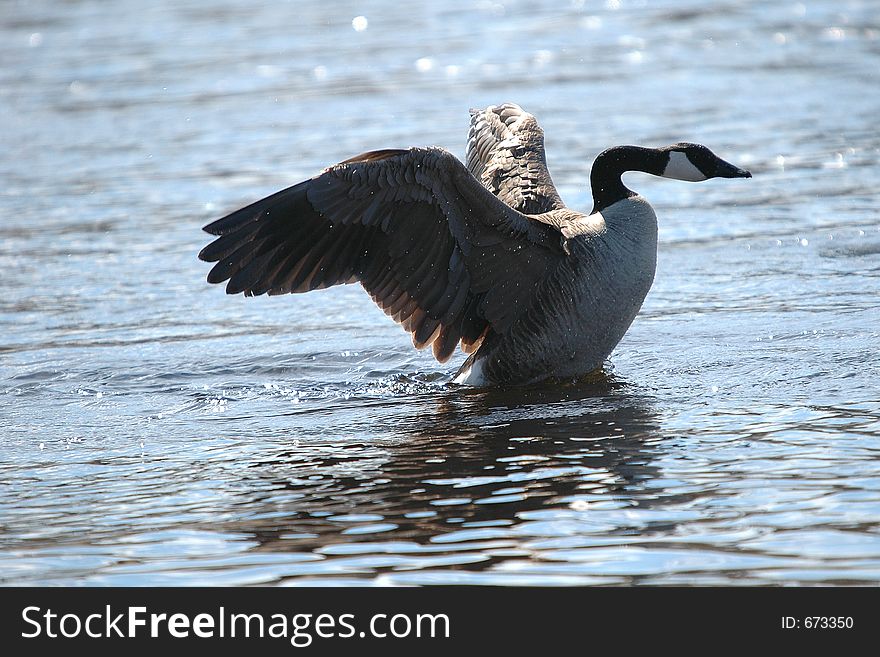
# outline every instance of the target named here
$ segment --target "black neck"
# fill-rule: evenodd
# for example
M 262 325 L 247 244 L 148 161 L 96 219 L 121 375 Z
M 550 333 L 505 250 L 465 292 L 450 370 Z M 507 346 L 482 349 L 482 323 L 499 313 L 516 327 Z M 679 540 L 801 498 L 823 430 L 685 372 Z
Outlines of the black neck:
M 661 176 L 668 160 L 668 155 L 659 149 L 647 148 L 635 146 L 616 146 L 601 153 L 594 162 L 591 173 L 591 185 L 594 204 L 593 212 L 597 212 L 621 200 L 637 195 L 622 183 L 621 176 L 626 171 L 641 171 Z

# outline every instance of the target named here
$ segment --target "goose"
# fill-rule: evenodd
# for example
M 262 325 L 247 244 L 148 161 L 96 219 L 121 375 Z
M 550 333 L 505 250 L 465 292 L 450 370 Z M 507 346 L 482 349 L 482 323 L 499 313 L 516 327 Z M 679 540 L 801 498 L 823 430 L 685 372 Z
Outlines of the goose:
M 678 180 L 701 181 L 713 178 L 749 178 L 752 174 L 719 158 L 705 145 L 682 142 L 658 148 L 627 145 L 611 147 L 597 155 L 590 174 L 593 208 L 589 214 L 566 208 L 553 184 L 545 160 L 543 132 L 534 117 L 512 102 L 471 111 L 465 164 L 440 147 L 373 150 L 342 161 L 305 180 L 210 223 L 203 230 L 217 237 L 198 254 L 203 261 L 216 263 L 207 276 L 208 283 L 226 283 L 226 293 L 250 296 L 298 293 L 359 281 L 378 306 L 411 334 L 415 348 L 431 346 L 435 359 L 445 363 L 459 346 L 468 356 L 452 379 L 454 383 L 477 386 L 530 384 L 547 379 L 579 378 L 601 368 L 635 318 L 654 280 L 657 254 L 657 218 L 648 201 L 622 184 L 621 175 L 632 170 Z

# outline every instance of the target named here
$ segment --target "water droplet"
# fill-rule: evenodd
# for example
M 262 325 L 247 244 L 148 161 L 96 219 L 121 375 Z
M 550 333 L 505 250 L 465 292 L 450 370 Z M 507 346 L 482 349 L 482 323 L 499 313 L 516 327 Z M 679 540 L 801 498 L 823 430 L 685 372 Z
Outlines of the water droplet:
M 36 47 L 40 46 L 43 42 L 43 35 L 40 33 L 33 33 L 29 36 L 28 43 L 30 47 Z
M 488 12 L 496 16 L 503 16 L 505 13 L 505 6 L 501 3 L 495 2 L 491 2 L 491 0 L 483 0 L 477 3 L 477 5 L 480 10 Z
M 280 67 L 271 65 L 258 65 L 256 68 L 256 72 L 258 76 L 265 78 L 270 78 L 277 77 L 281 74 L 282 70 Z
M 847 165 L 842 152 L 837 152 L 832 160 L 828 162 L 824 162 L 823 165 L 824 168 L 845 168 Z
M 633 51 L 626 54 L 625 57 L 626 61 L 631 64 L 639 64 L 643 62 L 644 58 L 643 52 L 637 51 Z
M 416 60 L 415 65 L 417 70 L 422 73 L 430 71 L 434 67 L 434 62 L 432 58 L 424 57 Z
M 643 38 L 627 34 L 623 34 L 617 40 L 619 45 L 625 48 L 628 48 L 636 50 L 644 50 L 646 42 Z
M 361 32 L 367 29 L 368 25 L 368 19 L 364 16 L 360 15 L 352 19 L 352 26 L 356 32 Z
M 541 66 L 545 65 L 551 62 L 554 57 L 553 53 L 549 50 L 542 49 L 537 51 L 534 56 L 533 60 L 536 65 Z

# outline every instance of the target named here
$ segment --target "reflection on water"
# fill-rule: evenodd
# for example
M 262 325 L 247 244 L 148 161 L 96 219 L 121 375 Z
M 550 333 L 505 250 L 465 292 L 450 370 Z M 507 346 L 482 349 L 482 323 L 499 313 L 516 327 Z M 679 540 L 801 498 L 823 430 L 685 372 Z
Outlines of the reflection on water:
M 880 422 L 877 290 L 880 283 L 880 229 L 876 213 L 880 163 L 875 84 L 880 38 L 873 2 L 619 2 L 448 3 L 401 12 L 396 3 L 154 3 L 149 5 L 50 2 L 13 6 L 0 21 L 0 102 L 4 108 L 0 242 L 0 427 L 0 582 L 7 584 L 672 584 L 875 584 L 880 578 Z M 572 207 L 588 207 L 587 163 L 610 144 L 701 141 L 756 174 L 745 186 L 674 183 L 636 174 L 626 182 L 650 199 L 659 217 L 661 242 L 656 282 L 641 313 L 600 377 L 575 384 L 481 391 L 449 386 L 449 368 L 418 352 L 357 286 L 286 298 L 234 299 L 205 284 L 200 226 L 240 205 L 370 148 L 439 144 L 463 152 L 468 107 L 515 101 L 537 114 L 546 132 L 549 164 L 563 196 Z
M 135 532 L 94 509 L 65 525 L 102 520 L 88 531 L 111 553 L 122 546 L 133 560 L 112 562 L 99 547 L 93 554 L 102 566 L 91 582 L 126 584 L 170 567 L 176 571 L 167 581 L 215 582 L 211 570 L 228 571 L 229 581 L 260 581 L 312 575 L 359 578 L 376 572 L 389 582 L 446 581 L 434 568 L 454 566 L 464 571 L 449 574 L 451 582 L 514 560 L 572 545 L 571 537 L 594 535 L 597 546 L 605 546 L 616 536 L 625 546 L 632 531 L 631 515 L 654 507 L 664 492 L 646 484 L 660 475 L 650 462 L 662 442 L 649 400 L 627 393 L 627 385 L 613 378 L 587 384 L 486 391 L 434 388 L 419 395 L 416 415 L 405 414 L 385 439 L 339 437 L 329 442 L 302 440 L 298 431 L 274 437 L 273 448 L 252 455 L 248 463 L 239 462 L 240 448 L 226 446 L 221 457 L 208 460 L 199 486 L 184 482 L 187 494 L 148 502 L 147 486 L 134 493 L 115 483 L 114 490 L 141 506 L 137 514 L 145 531 Z M 125 470 L 163 490 L 181 475 L 181 464 L 168 456 L 158 459 L 130 458 Z M 46 557 L 80 549 L 80 535 L 19 527 Z M 120 465 L 118 458 L 80 464 L 100 480 L 68 492 L 73 499 L 96 494 Z M 170 513 L 179 516 L 175 531 L 148 529 L 152 523 L 168 524 Z M 106 505 L 128 516 L 116 493 Z M 67 513 L 69 499 L 58 499 L 55 514 Z M 675 522 L 673 513 L 656 519 L 662 527 Z M 211 522 L 211 533 L 196 529 L 200 520 Z M 402 399 L 385 397 L 380 403 L 399 405 Z M 213 550 L 236 553 L 234 557 L 209 555 Z M 672 499 L 683 500 L 688 494 L 679 491 Z M 499 581 L 514 581 L 499 571 Z
M 375 521 L 381 523 L 393 518 L 399 533 L 447 544 L 464 528 L 511 526 L 511 510 L 520 513 L 556 507 L 587 508 L 590 500 L 613 499 L 615 491 L 627 491 L 631 486 L 652 475 L 645 452 L 653 442 L 651 416 L 630 399 L 600 396 L 605 386 L 556 388 L 516 391 L 472 392 L 444 391 L 425 406 L 435 406 L 398 429 L 397 443 L 383 453 L 380 464 L 358 456 L 368 446 L 357 443 L 315 459 L 308 467 L 326 474 L 324 478 L 296 478 L 301 451 L 274 453 L 271 460 L 254 466 L 272 473 L 275 485 L 299 491 L 294 514 L 317 515 L 311 530 L 321 535 L 320 543 L 352 542 L 348 535 L 374 533 L 360 526 L 337 532 L 347 522 Z M 289 531 L 273 524 L 274 532 L 255 532 L 266 546 Z M 465 532 L 474 537 L 505 533 L 506 529 Z M 314 548 L 315 542 L 307 538 L 301 542 L 304 548 Z M 364 473 L 374 470 L 366 481 Z

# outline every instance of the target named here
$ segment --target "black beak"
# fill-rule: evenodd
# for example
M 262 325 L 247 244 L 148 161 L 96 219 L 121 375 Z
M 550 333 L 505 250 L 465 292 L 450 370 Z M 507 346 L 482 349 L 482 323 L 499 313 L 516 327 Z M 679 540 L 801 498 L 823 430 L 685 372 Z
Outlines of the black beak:
M 719 158 L 716 163 L 716 169 L 713 177 L 734 178 L 751 178 L 752 176 L 749 171 L 742 169 Z

